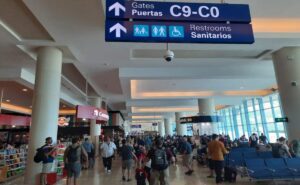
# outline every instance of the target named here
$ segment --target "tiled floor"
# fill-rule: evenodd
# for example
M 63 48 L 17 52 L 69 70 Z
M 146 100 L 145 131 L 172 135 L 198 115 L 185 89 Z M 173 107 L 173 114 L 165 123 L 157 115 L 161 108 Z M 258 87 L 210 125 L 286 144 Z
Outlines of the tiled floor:
M 123 182 L 121 179 L 121 169 L 119 160 L 115 160 L 113 163 L 113 167 L 112 174 L 105 174 L 102 166 L 102 162 L 96 161 L 96 165 L 94 170 L 89 170 L 83 171 L 79 180 L 79 185 L 135 185 L 136 183 L 134 180 L 130 182 Z M 180 164 L 176 166 L 170 166 L 170 185 L 211 185 L 215 184 L 213 179 L 209 179 L 205 177 L 208 175 L 208 169 L 200 166 L 195 162 L 194 167 L 195 173 L 191 176 L 187 176 L 183 174 L 185 170 Z M 239 178 L 237 183 L 234 185 L 255 185 L 256 183 L 249 182 L 246 178 L 242 179 Z M 23 185 L 23 179 L 21 178 L 11 182 L 5 183 L 5 185 Z M 66 184 L 65 180 L 63 180 L 55 185 L 62 185 Z M 258 183 L 261 185 L 269 184 L 271 183 Z M 287 181 L 280 184 L 288 185 Z M 300 182 L 296 183 L 293 185 L 300 185 Z M 229 185 L 232 183 L 224 183 L 224 185 Z

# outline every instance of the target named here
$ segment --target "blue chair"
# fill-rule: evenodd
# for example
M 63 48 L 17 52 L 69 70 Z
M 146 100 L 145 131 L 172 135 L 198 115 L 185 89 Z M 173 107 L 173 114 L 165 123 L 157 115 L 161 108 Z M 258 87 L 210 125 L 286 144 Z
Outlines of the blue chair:
M 243 152 L 243 155 L 244 159 L 254 159 L 258 158 L 258 156 L 256 152 Z
M 265 162 L 267 167 L 273 169 L 274 171 L 273 175 L 274 175 L 276 179 L 293 179 L 295 176 L 292 171 L 287 166 L 284 159 L 282 158 L 274 158 L 272 159 L 266 159 Z
M 287 166 L 292 172 L 294 174 L 296 178 L 300 178 L 300 158 L 293 158 L 291 159 L 285 159 L 286 164 Z
M 245 159 L 245 164 L 248 174 L 251 179 L 252 180 L 257 181 L 266 180 L 270 180 L 274 179 L 274 175 L 273 174 L 274 170 L 268 168 L 265 163 L 264 159 Z
M 244 166 L 244 161 L 243 156 L 242 154 L 244 153 L 237 151 L 233 151 L 231 152 L 230 152 L 226 158 L 227 163 L 226 165 L 234 168 L 238 166 Z
M 259 158 L 268 159 L 273 158 L 273 156 L 272 152 L 259 152 L 258 154 Z

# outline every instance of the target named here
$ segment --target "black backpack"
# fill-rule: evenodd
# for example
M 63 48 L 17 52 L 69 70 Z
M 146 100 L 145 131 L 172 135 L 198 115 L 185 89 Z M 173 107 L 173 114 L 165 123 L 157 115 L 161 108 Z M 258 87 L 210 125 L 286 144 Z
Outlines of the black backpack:
M 77 155 L 77 151 L 80 146 L 78 146 L 75 148 L 74 149 L 71 145 L 69 148 L 69 150 L 67 154 L 68 163 L 73 163 L 80 160 Z
M 37 151 L 34 157 L 34 161 L 35 163 L 39 163 L 43 161 L 46 161 L 47 160 L 47 156 L 46 156 L 43 148 L 45 147 L 43 145 L 42 147 L 37 149 L 36 151 Z
M 237 171 L 233 168 L 229 167 L 225 167 L 224 172 L 224 180 L 225 182 L 229 182 L 233 183 L 236 182 L 237 175 Z
M 137 185 L 146 185 L 146 180 L 147 176 L 145 172 L 141 171 L 136 171 L 135 177 L 137 182 Z
M 156 170 L 160 170 L 158 171 L 165 170 L 168 166 L 168 162 L 166 152 L 164 149 L 157 149 L 154 151 L 154 155 L 152 161 L 152 167 Z

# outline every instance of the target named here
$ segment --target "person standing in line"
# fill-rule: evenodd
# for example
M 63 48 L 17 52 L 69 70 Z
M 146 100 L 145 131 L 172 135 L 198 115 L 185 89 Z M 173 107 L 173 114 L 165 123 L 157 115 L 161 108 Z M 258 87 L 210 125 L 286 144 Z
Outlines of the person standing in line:
M 207 148 L 207 153 L 208 165 L 210 172 L 209 176 L 206 177 L 208 178 L 214 178 L 214 163 L 211 157 L 208 146 Z M 208 144 L 210 141 L 209 139 Z
M 57 148 L 52 145 L 53 141 L 51 137 L 47 137 L 45 140 L 45 145 L 41 147 L 45 156 L 46 156 L 44 160 L 42 161 L 43 163 L 42 171 L 41 176 L 41 185 L 47 185 L 47 174 L 54 172 L 54 159 L 56 154 Z
M 228 152 L 225 148 L 223 143 L 219 141 L 219 136 L 215 134 L 212 135 L 212 140 L 208 145 L 208 155 L 210 155 L 213 162 L 216 176 L 216 183 L 219 184 L 223 182 L 222 173 L 224 166 L 224 155 L 228 153 Z
M 64 161 L 67 172 L 67 185 L 70 185 L 73 177 L 74 179 L 74 185 L 77 185 L 77 180 L 80 175 L 81 169 L 82 168 L 81 161 L 81 157 L 88 159 L 88 155 L 83 146 L 80 145 L 80 141 L 79 138 L 73 138 L 72 141 L 72 145 L 68 147 L 65 151 L 64 156 Z
M 150 185 L 169 185 L 169 166 L 167 158 L 167 154 L 164 148 L 163 147 L 163 141 L 159 138 L 157 138 L 155 142 L 155 147 L 151 149 L 148 153 L 146 158 L 146 162 L 149 162 L 151 159 L 151 168 L 152 170 L 150 180 Z
M 131 170 L 133 166 L 134 161 L 132 160 L 137 158 L 135 156 L 133 147 L 129 145 L 129 141 L 126 141 L 124 138 L 122 141 L 122 146 L 120 154 L 122 158 L 122 180 L 125 181 L 126 181 L 125 174 L 127 169 L 127 180 L 128 182 L 131 181 Z
M 102 154 L 104 169 L 105 167 L 105 172 L 109 174 L 111 173 L 112 161 L 112 159 L 116 150 L 117 150 L 116 145 L 109 139 L 111 138 L 107 136 L 104 143 L 102 144 L 100 148 Z
M 85 138 L 85 142 L 84 140 L 82 147 L 83 146 L 88 155 L 88 166 L 83 167 L 86 169 L 89 168 L 93 168 L 94 164 L 94 158 L 95 152 L 94 145 L 90 142 L 88 138 Z
M 186 175 L 190 175 L 194 172 L 192 168 L 193 157 L 192 150 L 193 152 L 192 145 L 191 146 L 190 142 L 188 142 L 188 138 L 186 137 L 184 137 L 181 149 L 181 153 L 183 154 L 183 164 L 188 170 L 189 171 L 185 172 Z

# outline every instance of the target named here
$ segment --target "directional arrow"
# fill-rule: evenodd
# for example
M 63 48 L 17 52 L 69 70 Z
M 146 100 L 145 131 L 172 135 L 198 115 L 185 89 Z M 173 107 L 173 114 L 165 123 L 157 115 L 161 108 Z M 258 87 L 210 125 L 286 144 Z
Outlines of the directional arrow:
M 123 5 L 118 2 L 117 2 L 115 3 L 109 7 L 109 12 L 113 10 L 115 10 L 115 16 L 120 16 L 120 10 L 124 11 L 125 13 L 126 9 Z
M 122 32 L 127 33 L 127 29 L 122 25 L 119 23 L 116 24 L 112 27 L 111 27 L 109 31 L 110 33 L 114 31 L 116 32 L 116 38 L 120 38 L 121 36 L 121 31 L 124 31 Z

